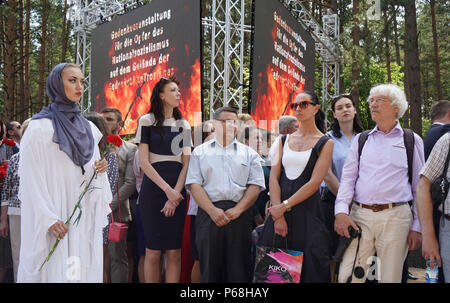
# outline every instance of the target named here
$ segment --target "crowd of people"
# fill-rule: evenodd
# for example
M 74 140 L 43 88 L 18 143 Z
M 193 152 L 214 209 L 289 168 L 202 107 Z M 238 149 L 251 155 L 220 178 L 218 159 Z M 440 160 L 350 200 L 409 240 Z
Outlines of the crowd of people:
M 300 282 L 332 282 L 337 275 L 337 282 L 405 282 L 408 251 L 421 247 L 424 259 L 436 260 L 442 282 L 450 280 L 450 200 L 448 192 L 444 202 L 433 201 L 430 192 L 433 182 L 442 175 L 450 178 L 450 170 L 444 171 L 450 145 L 450 101 L 442 100 L 434 104 L 430 114 L 433 124 L 424 139 L 400 125 L 399 121 L 409 106 L 401 88 L 391 83 L 373 86 L 367 101 L 375 128 L 364 131 L 352 95 L 344 94 L 334 97 L 331 104 L 333 119 L 328 131 L 325 115 L 314 92 L 305 91 L 298 93 L 290 105 L 295 115 L 280 117 L 275 131 L 257 128 L 258 122 L 230 107 L 216 108 L 213 119 L 191 127 L 179 109 L 181 95 L 176 78 L 161 78 L 152 89 L 149 112 L 139 118 L 135 136 L 127 141 L 120 138 L 123 122 L 122 112 L 111 106 L 83 115 L 78 104 L 82 95 L 84 78 L 79 66 L 69 63 L 60 63 L 51 71 L 46 84 L 47 95 L 53 102 L 23 123 L 12 121 L 1 125 L 1 146 L 0 282 L 94 282 L 98 283 L 163 282 L 179 282 L 186 254 L 192 261 L 188 266 L 190 282 L 251 283 L 255 271 L 255 246 L 286 248 L 304 253 Z M 360 238 L 352 240 L 339 262 L 335 258 L 336 250 L 343 240 L 350 237 L 351 228 L 360 232 Z M 117 239 L 112 238 L 114 222 L 121 222 L 126 235 Z M 117 137 L 121 144 L 108 144 L 110 136 Z M 190 251 L 181 249 L 188 235 Z

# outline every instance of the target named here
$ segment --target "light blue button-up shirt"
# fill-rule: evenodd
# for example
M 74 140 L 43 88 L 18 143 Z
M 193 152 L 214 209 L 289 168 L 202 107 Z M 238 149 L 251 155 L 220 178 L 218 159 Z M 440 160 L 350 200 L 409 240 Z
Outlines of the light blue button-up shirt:
M 351 141 L 349 141 L 341 129 L 341 136 L 342 137 L 338 138 L 334 136 L 332 131 L 329 131 L 327 134 L 333 139 L 334 143 L 332 158 L 332 171 L 339 181 L 341 180 L 342 171 L 346 158 L 351 146 L 351 144 L 356 135 L 355 132 L 352 136 Z
M 328 131 L 327 134 L 333 139 L 334 143 L 332 158 L 332 171 L 337 178 L 339 182 L 341 178 L 342 171 L 346 158 L 351 146 L 351 144 L 356 135 L 355 132 L 352 137 L 350 142 L 345 135 L 342 130 L 340 130 L 341 134 L 340 138 L 335 137 L 332 131 Z M 321 189 L 327 186 L 324 180 L 321 185 Z
M 252 184 L 260 186 L 261 191 L 265 189 L 264 175 L 261 163 L 261 157 L 252 149 L 236 140 L 224 148 L 215 138 L 194 149 L 191 155 L 185 184 L 187 189 L 190 190 L 190 184 L 200 184 L 206 192 L 212 202 L 223 200 L 230 200 L 238 203 L 243 196 L 248 184 Z

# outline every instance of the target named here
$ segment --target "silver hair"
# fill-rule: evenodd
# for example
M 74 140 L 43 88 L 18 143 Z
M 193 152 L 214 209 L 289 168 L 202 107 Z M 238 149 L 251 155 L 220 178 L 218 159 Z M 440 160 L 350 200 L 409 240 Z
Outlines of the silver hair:
M 376 93 L 389 97 L 391 100 L 391 104 L 399 109 L 397 113 L 397 119 L 402 117 L 406 111 L 408 107 L 408 101 L 406 100 L 406 96 L 402 88 L 394 84 L 388 83 L 390 84 L 380 84 L 375 86 L 371 88 L 368 100 Z
M 278 121 L 278 130 L 280 134 L 285 132 L 286 129 L 291 126 L 291 124 L 295 121 L 297 121 L 296 117 L 287 115 L 283 116 L 281 116 Z

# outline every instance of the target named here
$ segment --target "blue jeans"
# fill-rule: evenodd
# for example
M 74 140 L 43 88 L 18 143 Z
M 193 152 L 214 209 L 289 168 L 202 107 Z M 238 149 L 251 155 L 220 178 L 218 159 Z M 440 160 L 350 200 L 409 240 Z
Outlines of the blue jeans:
M 441 217 L 440 226 L 439 237 L 440 249 L 440 253 L 442 261 L 443 269 L 445 280 L 446 283 L 450 283 L 450 220 L 443 216 Z

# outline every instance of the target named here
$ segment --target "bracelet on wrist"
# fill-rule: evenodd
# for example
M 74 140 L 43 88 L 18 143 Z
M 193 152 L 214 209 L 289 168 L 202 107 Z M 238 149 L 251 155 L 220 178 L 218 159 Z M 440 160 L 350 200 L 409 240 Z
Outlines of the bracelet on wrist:
M 291 211 L 291 208 L 289 204 L 288 200 L 284 200 L 283 203 L 286 208 L 286 211 Z

